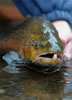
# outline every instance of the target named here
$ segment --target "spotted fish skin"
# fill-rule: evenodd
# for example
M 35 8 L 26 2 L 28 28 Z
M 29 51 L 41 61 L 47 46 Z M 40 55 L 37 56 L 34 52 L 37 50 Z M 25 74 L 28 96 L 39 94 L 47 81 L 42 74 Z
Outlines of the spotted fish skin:
M 48 21 L 45 19 L 41 17 L 30 17 L 28 18 L 16 28 L 10 32 L 6 34 L 4 34 L 4 33 L 0 35 L 0 54 L 8 53 L 8 52 L 13 50 L 14 51 L 15 51 L 21 55 L 22 55 L 22 56 L 27 64 L 30 65 L 34 64 L 33 65 L 41 66 L 45 67 L 44 66 L 48 67 L 51 66 L 56 66 L 60 65 L 61 62 L 62 64 L 63 59 L 63 55 L 62 57 L 64 46 L 58 35 L 58 33 L 54 26 Z

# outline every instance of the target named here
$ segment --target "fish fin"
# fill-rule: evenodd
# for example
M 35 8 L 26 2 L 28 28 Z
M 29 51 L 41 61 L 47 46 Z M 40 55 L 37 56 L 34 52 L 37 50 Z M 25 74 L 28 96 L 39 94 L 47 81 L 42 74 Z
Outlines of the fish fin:
M 23 57 L 21 55 L 14 51 L 10 51 L 10 52 L 6 54 L 1 58 L 7 62 L 7 64 L 17 66 L 26 66 L 26 62 L 25 62 Z

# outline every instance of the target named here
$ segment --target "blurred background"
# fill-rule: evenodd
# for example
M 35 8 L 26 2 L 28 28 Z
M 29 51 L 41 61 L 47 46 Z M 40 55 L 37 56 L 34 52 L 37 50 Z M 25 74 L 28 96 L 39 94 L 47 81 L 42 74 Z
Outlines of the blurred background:
M 12 1 L 13 0 L 0 0 L 0 4 L 8 4 L 6 5 L 10 4 L 8 5 L 14 5 Z
M 16 7 L 13 3 L 12 0 L 0 0 L 0 19 L 6 19 L 15 20 L 19 20 L 24 19 L 24 18 Z

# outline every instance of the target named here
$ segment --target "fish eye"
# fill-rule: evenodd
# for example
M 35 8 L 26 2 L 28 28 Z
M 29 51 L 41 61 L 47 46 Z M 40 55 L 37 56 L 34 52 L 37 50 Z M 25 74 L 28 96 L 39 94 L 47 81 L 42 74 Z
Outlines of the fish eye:
M 36 40 L 34 44 L 35 48 L 38 48 L 38 41 Z

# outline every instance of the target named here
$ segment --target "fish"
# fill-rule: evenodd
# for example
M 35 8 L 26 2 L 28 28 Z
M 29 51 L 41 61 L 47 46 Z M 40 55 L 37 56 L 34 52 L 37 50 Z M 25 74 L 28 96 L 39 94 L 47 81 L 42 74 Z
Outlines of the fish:
M 6 33 L 4 33 L 0 34 L 0 55 L 2 55 L 9 52 L 13 50 L 14 51 L 20 54 L 24 59 L 24 60 L 28 66 L 28 68 L 30 68 L 40 72 L 46 73 L 50 72 L 54 72 L 59 71 L 60 67 L 61 68 L 63 61 L 63 53 L 64 47 L 63 43 L 60 38 L 56 29 L 51 23 L 52 22 L 50 22 L 44 18 L 39 16 L 32 16 L 34 17 L 29 17 L 24 20 L 24 22 L 23 22 L 10 32 Z

